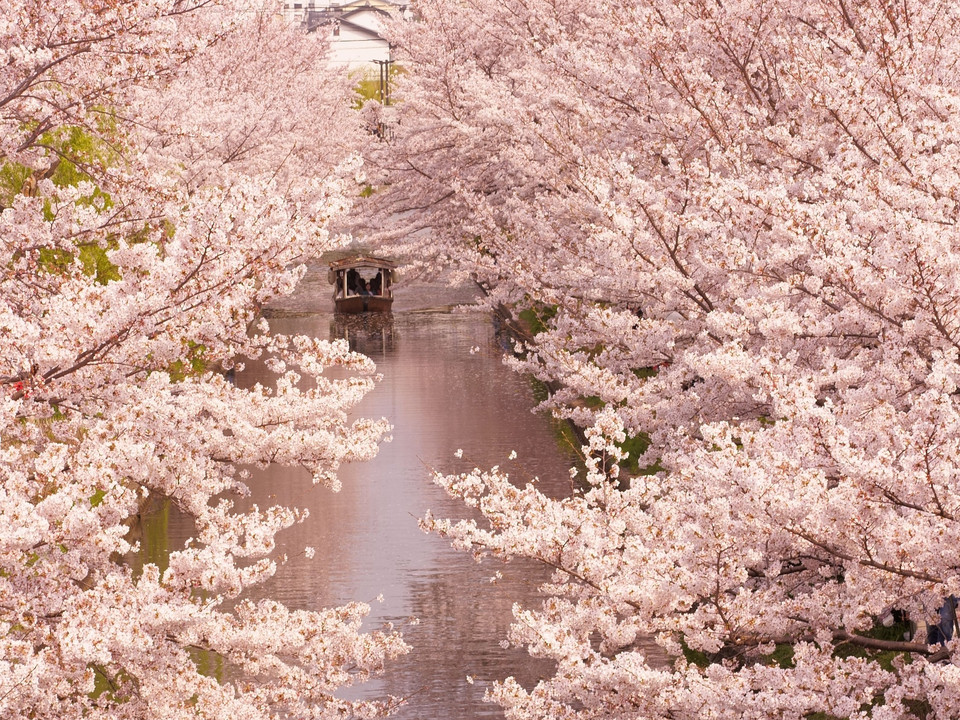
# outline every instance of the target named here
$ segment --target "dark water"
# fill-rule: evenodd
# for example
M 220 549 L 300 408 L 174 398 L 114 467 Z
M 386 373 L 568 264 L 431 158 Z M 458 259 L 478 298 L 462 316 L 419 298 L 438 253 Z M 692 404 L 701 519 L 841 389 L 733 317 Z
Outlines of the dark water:
M 275 332 L 344 337 L 375 361 L 384 380 L 359 406 L 357 415 L 388 418 L 395 430 L 374 461 L 347 465 L 341 471 L 342 489 L 338 494 L 312 485 L 304 472 L 275 467 L 253 475 L 251 500 L 262 507 L 277 503 L 310 509 L 309 520 L 282 533 L 278 550 L 292 557 L 257 594 L 271 596 L 294 608 L 315 609 L 360 600 L 373 605 L 367 628 L 393 622 L 413 649 L 409 654 L 391 663 L 383 677 L 343 692 L 344 697 L 408 697 L 397 718 L 453 720 L 503 716 L 498 707 L 483 701 L 484 690 L 495 680 L 513 676 L 529 687 L 551 666 L 528 657 L 522 650 L 501 648 L 511 622 L 513 602 L 535 606 L 537 585 L 549 576 L 545 569 L 528 562 L 501 563 L 492 559 L 478 565 L 470 555 L 452 550 L 444 539 L 421 532 L 417 522 L 429 508 L 437 517 L 464 517 L 468 511 L 430 481 L 432 467 L 449 473 L 500 464 L 518 483 L 538 479 L 543 490 L 556 497 L 570 492 L 569 467 L 576 462 L 573 452 L 563 450 L 555 420 L 530 413 L 535 401 L 531 381 L 508 370 L 501 362 L 502 343 L 489 314 L 448 312 L 448 306 L 471 299 L 470 287 L 453 290 L 438 284 L 414 283 L 399 287 L 393 317 L 334 318 L 326 275 L 319 268 L 306 277 L 295 296 L 265 312 Z M 252 366 L 236 379 L 240 385 L 266 380 L 265 371 Z M 192 531 L 182 520 L 171 518 L 171 536 L 187 537 Z M 310 561 L 302 555 L 304 545 L 317 549 Z M 499 569 L 504 578 L 490 582 Z

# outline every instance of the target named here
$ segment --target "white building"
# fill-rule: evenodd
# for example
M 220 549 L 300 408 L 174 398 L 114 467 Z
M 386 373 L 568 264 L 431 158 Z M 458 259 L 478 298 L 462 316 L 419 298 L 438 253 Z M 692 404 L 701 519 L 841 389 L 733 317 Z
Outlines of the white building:
M 284 0 L 283 13 L 288 20 L 304 24 L 308 32 L 321 31 L 329 32 L 331 37 L 331 63 L 362 71 L 368 75 L 378 76 L 377 64 L 392 61 L 389 44 L 382 34 L 384 20 L 391 15 L 409 16 L 409 6 L 406 0 L 353 0 L 349 2 L 336 2 L 332 0 L 304 0 L 300 2 Z

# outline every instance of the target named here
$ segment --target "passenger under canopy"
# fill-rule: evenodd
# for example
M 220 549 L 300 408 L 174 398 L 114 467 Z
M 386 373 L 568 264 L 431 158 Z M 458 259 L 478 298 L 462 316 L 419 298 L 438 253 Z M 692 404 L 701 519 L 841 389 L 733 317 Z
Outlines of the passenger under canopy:
M 396 278 L 396 264 L 386 259 L 363 255 L 358 255 L 331 262 L 327 278 L 334 286 L 334 297 L 336 312 L 345 313 L 374 312 L 391 312 L 393 299 L 392 285 Z

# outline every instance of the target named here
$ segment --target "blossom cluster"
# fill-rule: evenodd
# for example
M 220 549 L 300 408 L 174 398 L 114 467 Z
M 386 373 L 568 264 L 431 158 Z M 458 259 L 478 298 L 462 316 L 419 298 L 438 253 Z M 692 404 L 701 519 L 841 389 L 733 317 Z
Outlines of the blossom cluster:
M 366 717 L 387 713 L 388 703 L 342 701 L 335 691 L 375 672 L 406 647 L 396 633 L 361 633 L 362 603 L 312 613 L 242 598 L 244 591 L 274 574 L 275 535 L 304 516 L 285 506 L 237 511 L 232 498 L 246 493 L 241 467 L 276 463 L 309 469 L 315 481 L 335 488 L 340 463 L 372 457 L 389 427 L 384 420 L 356 419 L 354 407 L 376 382 L 376 368 L 341 342 L 272 335 L 267 324 L 253 325 L 262 304 L 293 289 L 307 261 L 338 245 L 330 223 L 347 209 L 357 162 L 347 149 L 353 133 L 345 80 L 325 70 L 323 41 L 282 24 L 271 9 L 246 2 L 175 0 L 61 1 L 1 0 L 0 13 L 0 716 L 29 718 Z M 161 563 L 132 563 L 142 514 L 155 498 L 167 499 L 193 518 L 195 536 Z M 240 388 L 232 376 L 245 359 L 265 357 L 279 365 L 276 382 Z
M 408 71 L 397 83 L 399 125 L 390 143 L 371 148 L 369 167 L 383 187 L 371 217 L 394 216 L 393 235 L 428 265 L 455 264 L 489 291 L 488 302 L 538 313 L 543 326 L 514 363 L 556 388 L 544 406 L 588 429 L 587 478 L 580 493 L 558 501 L 491 471 L 436 479 L 483 512 L 485 522 L 452 523 L 428 516 L 424 524 L 476 553 L 534 557 L 557 571 L 540 608 L 518 608 L 513 640 L 557 662 L 557 671 L 530 690 L 506 680 L 493 694 L 511 718 L 958 717 L 960 711 L 957 641 L 938 643 L 925 629 L 958 591 L 960 412 L 960 90 L 957 4 L 753 0 L 495 0 L 491 2 L 423 0 L 420 25 L 394 28 Z M 666 667 L 647 657 L 642 638 L 654 638 L 672 660 Z M 903 621 L 884 634 L 891 612 Z

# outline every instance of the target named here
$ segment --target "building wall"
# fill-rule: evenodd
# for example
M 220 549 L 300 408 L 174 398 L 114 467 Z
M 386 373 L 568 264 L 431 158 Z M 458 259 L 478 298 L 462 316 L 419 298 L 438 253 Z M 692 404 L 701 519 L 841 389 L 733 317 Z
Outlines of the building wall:
M 372 37 L 367 33 L 361 33 L 349 27 L 341 26 L 339 35 L 332 38 L 331 45 L 331 64 L 341 67 L 345 66 L 351 69 L 366 69 L 367 74 L 377 75 L 377 70 L 374 60 L 389 60 L 389 49 L 387 41 L 379 37 Z
M 394 3 L 387 0 L 354 0 L 350 2 L 341 2 L 334 0 L 282 0 L 282 14 L 289 22 L 304 23 L 309 11 L 327 11 L 342 12 L 345 20 L 360 27 L 352 27 L 347 22 L 338 26 L 331 37 L 331 48 L 330 61 L 332 65 L 362 71 L 366 74 L 376 76 L 378 69 L 374 61 L 391 60 L 389 45 L 380 35 L 383 17 L 377 10 L 406 13 L 408 3 Z M 328 25 L 317 29 L 321 32 L 329 31 L 333 27 Z

